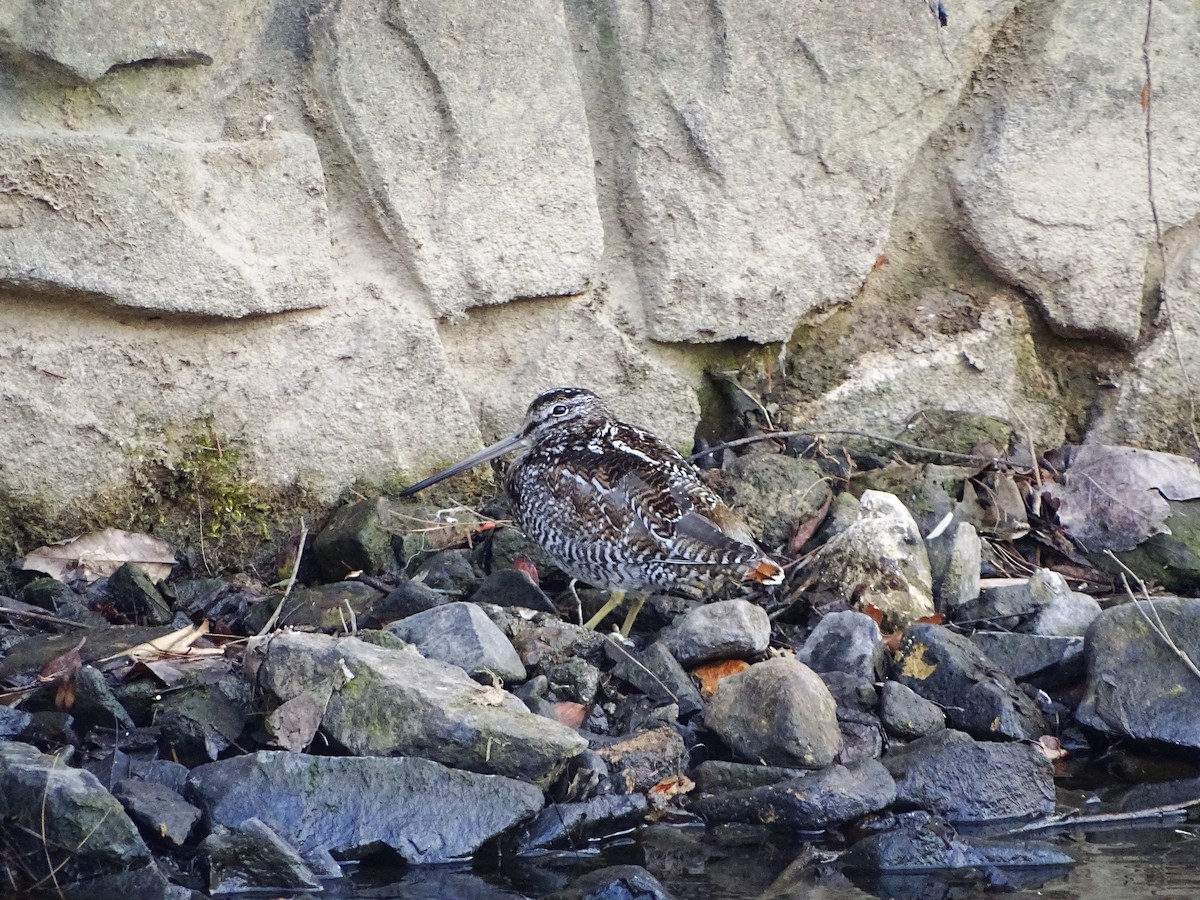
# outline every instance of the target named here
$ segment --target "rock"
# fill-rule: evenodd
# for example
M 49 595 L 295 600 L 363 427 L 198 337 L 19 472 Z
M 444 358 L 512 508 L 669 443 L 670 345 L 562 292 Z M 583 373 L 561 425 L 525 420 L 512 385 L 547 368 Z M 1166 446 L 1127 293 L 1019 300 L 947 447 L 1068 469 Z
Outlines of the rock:
M 209 889 L 214 895 L 266 890 L 321 890 L 320 882 L 297 851 L 258 818 L 249 817 L 232 829 L 218 825 L 200 845 L 199 850 L 207 864 Z
M 569 759 L 585 748 L 587 742 L 571 729 L 528 712 L 519 699 L 496 687 L 485 688 L 470 679 L 459 667 L 420 656 L 415 650 L 394 650 L 373 646 L 355 638 L 336 639 L 317 634 L 286 633 L 250 643 L 247 658 L 265 652 L 258 673 L 258 683 L 284 701 L 324 686 L 333 689 L 321 723 L 326 734 L 354 754 L 420 756 L 452 766 L 511 776 L 545 784 L 554 779 Z
M 431 588 L 420 581 L 404 580 L 386 596 L 380 605 L 380 610 L 386 612 L 393 620 L 402 619 L 420 612 L 451 603 L 456 602 L 454 598 Z
M 1141 178 L 1144 169 L 1143 114 L 1139 104 L 1112 103 L 1114 95 L 1136 99 L 1144 74 L 1139 56 L 1121 51 L 1142 41 L 1145 24 L 1111 7 L 1098 17 L 1086 0 L 1073 0 L 1057 8 L 1039 32 L 1042 39 L 998 73 L 997 89 L 981 100 L 979 126 L 971 129 L 951 169 L 951 189 L 964 217 L 964 235 L 999 276 L 1034 296 L 1055 330 L 1132 345 L 1143 333 L 1142 309 L 1146 255 L 1153 252 L 1154 235 Z M 1189 48 L 1199 30 L 1187 17 L 1157 34 L 1157 55 L 1164 61 L 1155 78 L 1180 83 L 1183 92 L 1156 106 L 1164 131 L 1185 127 L 1200 105 L 1200 68 Z M 1160 214 L 1164 231 L 1191 219 L 1200 203 L 1200 164 L 1179 146 L 1155 154 L 1156 193 L 1170 197 Z M 1097 170 L 1126 173 L 1112 189 L 1097 197 L 1093 183 Z M 1063 98 L 1056 86 L 1087 79 L 1075 96 Z M 1107 60 L 1103 72 L 1095 72 L 1096 59 Z
M 0 739 L 10 739 L 24 732 L 32 724 L 32 716 L 27 712 L 0 704 Z
M 822 618 L 807 638 L 797 654 L 797 658 L 816 672 L 840 671 L 871 681 L 877 681 L 885 666 L 886 650 L 878 625 L 867 614 L 851 611 L 831 613 Z
M 130 817 L 151 840 L 163 841 L 174 847 L 180 847 L 186 842 L 201 815 L 200 810 L 188 803 L 175 791 L 159 783 L 127 778 L 117 783 L 112 793 L 121 803 Z
M 1061 635 L 1082 635 L 1099 610 L 1098 604 L 1090 597 L 1072 592 L 1062 575 L 1047 569 L 1039 569 L 1023 583 L 999 585 L 985 589 L 976 599 L 959 604 L 950 611 L 952 620 L 968 624 L 986 622 L 989 626 L 1019 630 L 1034 634 Z
M 632 865 L 615 865 L 594 870 L 576 878 L 567 889 L 556 894 L 562 900 L 672 900 L 672 896 L 650 872 L 640 866 Z
M 184 788 L 189 771 L 185 766 L 171 760 L 159 759 L 153 759 L 136 768 L 137 780 L 166 787 L 174 793 L 181 794 Z
M 278 626 L 304 627 L 332 631 L 350 630 L 356 623 L 365 626 L 375 617 L 374 612 L 385 596 L 373 587 L 358 581 L 348 581 L 293 589 L 284 603 L 277 621 Z M 257 633 L 264 626 L 279 604 L 282 595 L 272 595 L 250 609 L 245 618 L 246 627 L 252 633 Z
M 484 843 L 543 808 L 542 792 L 532 785 L 504 777 L 483 775 L 451 769 L 429 760 L 414 758 L 322 757 L 283 751 L 263 751 L 199 766 L 189 776 L 188 794 L 213 823 L 233 828 L 252 817 L 263 818 L 281 836 L 297 847 L 321 847 L 341 857 L 353 857 L 385 846 L 412 863 L 446 862 L 471 855 Z
M 150 579 L 141 568 L 133 563 L 125 563 L 109 576 L 108 589 L 118 610 L 136 624 L 163 625 L 171 623 L 174 617 L 174 612 Z
M 216 758 L 236 741 L 249 721 L 254 709 L 254 702 L 250 685 L 240 678 L 229 673 L 214 684 L 202 684 L 163 694 L 155 719 L 162 732 L 162 744 L 166 754 L 196 764 Z
M 1032 866 L 1043 867 L 1073 865 L 1074 859 L 1047 842 L 1024 840 L 994 840 L 957 834 L 952 827 L 944 823 L 928 821 L 928 817 L 912 817 L 916 820 L 896 829 L 869 835 L 856 842 L 840 859 L 842 867 L 853 871 L 911 873 L 951 869 Z
M 887 770 L 876 760 L 865 760 L 848 767 L 835 764 L 813 773 L 774 784 L 742 791 L 733 791 L 699 799 L 689 806 L 710 825 L 731 822 L 753 822 L 807 831 L 815 831 L 836 826 L 889 806 L 896 798 L 896 786 Z
M 445 550 L 434 554 L 424 560 L 413 575 L 413 580 L 422 582 L 437 591 L 460 596 L 468 596 L 475 590 L 480 580 L 479 576 L 472 565 L 470 550 Z
M 74 702 L 71 706 L 71 712 L 80 728 L 85 729 L 92 727 L 130 729 L 135 727 L 130 715 L 113 694 L 103 674 L 92 666 L 86 665 L 74 672 Z
M 933 580 L 933 594 L 939 608 L 950 612 L 961 605 L 978 597 L 980 593 L 982 543 L 977 530 L 969 522 L 955 521 L 937 538 L 926 541 Z
M 877 491 L 865 491 L 860 499 L 860 517 L 813 553 L 805 566 L 806 577 L 818 586 L 862 605 L 869 603 L 881 611 L 887 627 L 902 627 L 934 612 L 932 597 L 932 578 L 923 540 L 911 515 L 895 496 Z
M 980 631 L 972 634 L 970 639 L 995 667 L 1017 681 L 1030 683 L 1043 690 L 1054 689 L 1077 680 L 1084 675 L 1084 638 L 1051 636 L 1021 633 Z
M 911 740 L 945 729 L 945 713 L 938 705 L 924 698 L 905 685 L 890 680 L 884 682 L 881 691 L 881 719 L 887 733 L 902 740 Z
M 535 816 L 533 820 L 514 834 L 513 849 L 515 853 L 528 853 L 540 850 L 563 849 L 578 851 L 593 842 L 643 823 L 650 806 L 644 793 L 623 795 L 611 794 L 596 797 L 584 802 L 551 804 Z
M 770 622 L 765 610 L 744 600 L 735 599 L 712 603 L 694 608 L 681 616 L 659 633 L 658 640 L 682 666 L 687 667 L 716 659 L 750 657 L 756 656 L 766 651 L 770 636 Z
M 1021 631 L 1037 635 L 1071 637 L 1083 637 L 1091 623 L 1101 613 L 1101 607 L 1094 598 L 1080 592 L 1068 591 L 1053 595 L 1048 603 L 1040 608 L 1031 619 L 1020 626 Z
M 471 601 L 478 604 L 491 604 L 499 606 L 514 606 L 557 614 L 557 610 L 550 598 L 521 571 L 512 568 L 493 572 L 484 579 L 471 597 Z
M 150 851 L 118 801 L 88 772 L 68 767 L 60 758 L 44 755 L 25 743 L 0 741 L 0 817 L 5 823 L 6 856 L 21 864 L 10 869 L 10 877 L 29 878 L 26 888 L 39 879 L 52 877 L 46 866 L 54 867 L 59 884 L 80 878 L 144 867 L 151 862 Z
M 743 760 L 810 769 L 824 767 L 833 761 L 841 742 L 834 701 L 825 685 L 815 673 L 795 659 L 777 658 L 753 665 L 745 671 L 722 679 L 705 712 L 705 724 L 722 738 Z
M 829 498 L 831 492 L 825 475 L 814 461 L 771 453 L 751 453 L 734 459 L 726 473 L 731 489 L 731 499 L 749 528 L 766 546 L 773 548 L 785 547 L 798 526 L 815 515 Z
M 550 9 L 483 10 L 466 1 L 454 5 L 401 2 L 382 8 L 365 0 L 353 0 L 314 21 L 312 35 L 315 76 L 326 105 L 374 201 L 381 226 L 428 295 L 438 316 L 460 316 L 466 308 L 524 297 L 570 296 L 584 292 L 596 273 L 603 243 L 587 122 L 564 19 Z M 453 36 L 458 30 L 473 37 L 464 44 Z
M 677 703 L 680 719 L 693 715 L 703 709 L 704 703 L 698 690 L 689 676 L 662 641 L 655 641 L 640 652 L 629 650 L 610 644 L 608 648 L 610 656 L 617 661 L 612 671 L 615 676 L 632 685 L 653 701 Z
M 1188 748 L 1200 748 L 1200 693 L 1195 689 L 1196 677 L 1153 629 L 1145 617 L 1159 621 L 1176 645 L 1193 660 L 1200 660 L 1200 599 L 1164 599 L 1149 601 L 1130 602 L 1105 610 L 1091 625 L 1085 639 L 1087 678 L 1084 696 L 1076 711 L 1077 721 L 1106 735 L 1158 741 Z
M 547 679 L 548 687 L 558 699 L 577 703 L 587 706 L 594 701 L 599 690 L 602 675 L 598 668 L 579 658 L 573 658 L 563 662 L 543 667 L 543 673 Z
M 327 581 L 339 581 L 352 572 L 360 570 L 373 575 L 396 567 L 396 562 L 391 544 L 393 531 L 398 523 L 396 511 L 386 498 L 376 497 L 341 506 L 316 536 L 311 549 L 317 567 Z
M 978 822 L 1045 815 L 1053 812 L 1055 797 L 1052 765 L 1036 747 L 1026 743 L 977 742 L 961 731 L 943 730 L 889 751 L 881 761 L 896 780 L 897 802 L 928 810 L 953 822 Z
M 916 624 L 908 627 L 903 634 L 895 663 L 897 671 L 894 679 L 940 706 L 953 726 L 977 737 L 991 739 L 1036 740 L 1048 730 L 1043 716 L 1031 699 L 1017 687 L 1011 678 L 992 666 L 969 639 L 953 633 L 945 627 L 931 624 Z
M 404 640 L 415 645 L 422 656 L 456 665 L 474 679 L 490 685 L 497 679 L 504 683 L 519 683 L 526 679 L 526 671 L 511 643 L 479 606 L 473 603 L 456 602 L 425 611 L 391 624 L 387 630 Z
M 113 306 L 167 313 L 234 318 L 314 307 L 331 296 L 330 249 L 323 173 L 316 146 L 308 135 L 277 132 L 248 141 L 186 143 L 161 138 L 9 129 L 0 141 L 0 167 L 11 179 L 6 208 L 21 226 L 0 229 L 0 283 L 34 292 L 102 299 Z M 123 246 L 122 265 L 112 266 L 112 246 Z M 71 178 L 48 178 L 48 172 L 73 172 Z M 227 241 L 239 233 L 237 252 Z
M 516 609 L 490 607 L 485 610 L 510 640 L 527 669 L 542 669 L 578 658 L 596 666 L 604 666 L 607 662 L 605 648 L 615 638 L 562 620 L 555 616 Z
M 617 787 L 617 793 L 646 792 L 664 779 L 682 775 L 688 767 L 688 753 L 682 737 L 671 727 L 659 727 L 637 733 L 608 745 L 597 748 L 597 753 L 608 766 L 611 784 Z
M 733 762 L 718 760 L 705 760 L 690 773 L 700 794 L 719 794 L 746 790 L 775 784 L 797 778 L 808 774 L 804 769 Z

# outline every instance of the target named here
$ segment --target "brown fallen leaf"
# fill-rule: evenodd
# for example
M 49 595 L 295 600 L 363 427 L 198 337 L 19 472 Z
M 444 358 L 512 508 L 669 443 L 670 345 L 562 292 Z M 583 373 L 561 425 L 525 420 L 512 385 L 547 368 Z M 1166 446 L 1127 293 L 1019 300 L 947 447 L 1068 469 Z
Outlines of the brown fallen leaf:
M 86 638 L 81 638 L 79 642 L 72 648 L 58 655 L 45 664 L 37 676 L 39 681 L 43 683 L 48 683 L 69 675 L 81 668 L 82 664 L 81 650 L 86 645 Z
M 809 519 L 799 525 L 788 543 L 788 554 L 793 556 L 798 555 L 820 526 L 824 522 L 830 508 L 833 495 L 831 491 L 819 510 Z
M 749 664 L 743 660 L 729 659 L 711 662 L 700 665 L 690 671 L 690 675 L 699 681 L 701 695 L 706 700 L 711 699 L 715 693 L 720 680 L 749 668 Z
M 685 775 L 673 775 L 665 778 L 649 789 L 649 794 L 663 796 L 668 798 L 688 793 L 696 787 L 695 783 Z
M 567 701 L 563 701 L 552 704 L 551 709 L 554 717 L 558 722 L 571 728 L 577 728 L 581 727 L 586 716 L 587 708 L 582 704 Z
M 194 643 L 208 633 L 209 625 L 207 620 L 198 625 L 190 625 L 152 640 L 140 644 L 100 660 L 105 662 L 124 657 L 140 662 L 166 658 L 177 659 L 188 657 L 200 657 L 224 655 L 224 650 L 219 647 L 194 647 Z
M 1053 762 L 1064 758 L 1068 755 L 1068 751 L 1063 748 L 1060 741 L 1055 737 L 1048 735 L 1043 735 L 1038 740 L 1033 742 L 1035 748 L 1041 752 L 1049 761 Z
M 147 534 L 109 528 L 47 545 L 33 551 L 13 565 L 17 569 L 41 572 L 66 583 L 81 580 L 89 583 L 110 575 L 128 561 L 141 568 L 155 583 L 167 577 L 176 562 L 173 550 L 166 542 Z

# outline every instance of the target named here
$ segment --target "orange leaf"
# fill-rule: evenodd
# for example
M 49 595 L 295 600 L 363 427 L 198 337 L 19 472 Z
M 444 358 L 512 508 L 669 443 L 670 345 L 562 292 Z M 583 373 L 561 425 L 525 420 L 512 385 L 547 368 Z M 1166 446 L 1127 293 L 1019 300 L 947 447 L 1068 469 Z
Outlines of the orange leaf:
M 662 795 L 668 798 L 687 793 L 695 788 L 695 783 L 685 775 L 673 775 L 663 779 L 651 788 L 648 793 Z
M 730 659 L 705 663 L 691 670 L 690 674 L 699 681 L 701 694 L 704 699 L 710 699 L 715 693 L 720 680 L 749 668 L 749 664 L 742 660 Z
M 860 611 L 869 616 L 877 625 L 882 627 L 884 616 L 883 611 L 877 607 L 869 603 L 861 603 Z
M 583 723 L 587 711 L 584 705 L 574 702 L 562 701 L 552 705 L 552 710 L 554 717 L 559 723 L 572 728 L 579 728 Z

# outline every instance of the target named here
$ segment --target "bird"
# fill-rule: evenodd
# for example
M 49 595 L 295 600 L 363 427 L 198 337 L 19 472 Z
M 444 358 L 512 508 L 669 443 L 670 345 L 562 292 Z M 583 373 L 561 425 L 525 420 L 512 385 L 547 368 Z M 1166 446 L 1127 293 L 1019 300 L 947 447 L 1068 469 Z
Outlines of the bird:
M 698 469 L 654 434 L 617 419 L 597 393 L 578 387 L 557 387 L 541 393 L 529 405 L 520 429 L 460 462 L 399 492 L 408 497 L 451 476 L 510 452 L 518 453 L 504 476 L 504 487 L 518 527 L 561 569 L 575 579 L 610 592 L 610 598 L 584 626 L 593 630 L 630 595 L 634 597 L 620 630 L 627 638 L 649 591 L 682 586 L 701 587 L 720 575 L 771 586 L 783 582 L 783 568 L 759 549 L 748 527 L 701 478 Z

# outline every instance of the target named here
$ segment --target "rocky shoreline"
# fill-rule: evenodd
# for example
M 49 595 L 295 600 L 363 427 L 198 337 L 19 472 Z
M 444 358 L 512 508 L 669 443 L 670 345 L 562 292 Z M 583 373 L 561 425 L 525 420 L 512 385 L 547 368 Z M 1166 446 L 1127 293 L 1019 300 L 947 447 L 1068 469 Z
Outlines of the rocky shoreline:
M 0 801 L 6 881 L 13 888 L 72 896 L 188 897 L 253 891 L 344 891 L 350 861 L 382 861 L 399 869 L 437 863 L 589 857 L 588 872 L 557 870 L 526 895 L 457 868 L 437 870 L 474 896 L 670 897 L 653 866 L 605 865 L 611 836 L 666 827 L 763 845 L 769 835 L 795 838 L 788 884 L 833 887 L 888 873 L 966 870 L 994 886 L 1072 866 L 1072 856 L 1037 833 L 1063 827 L 1063 787 L 1082 784 L 1097 765 L 1156 765 L 1157 794 L 1114 815 L 1161 820 L 1200 804 L 1200 600 L 1146 592 L 1132 573 L 1186 595 L 1195 581 L 1189 523 L 1200 477 L 1189 460 L 1111 447 L 1028 466 L 903 464 L 793 446 L 789 455 L 760 447 L 709 474 L 769 546 L 790 560 L 786 584 L 748 594 L 731 587 L 714 597 L 651 596 L 631 637 L 580 627 L 605 595 L 566 582 L 506 520 L 502 505 L 436 507 L 372 497 L 340 508 L 311 539 L 302 534 L 281 561 L 282 581 L 274 589 L 247 574 L 200 578 L 188 563 L 155 580 L 134 553 L 99 578 L 39 577 L 36 553 L 26 557 L 22 587 L 0 600 Z M 1105 498 L 1146 493 L 1140 477 L 1157 479 L 1145 516 L 1107 519 L 1108 547 L 1079 537 L 1106 514 L 1083 506 L 1078 484 L 1099 485 Z

